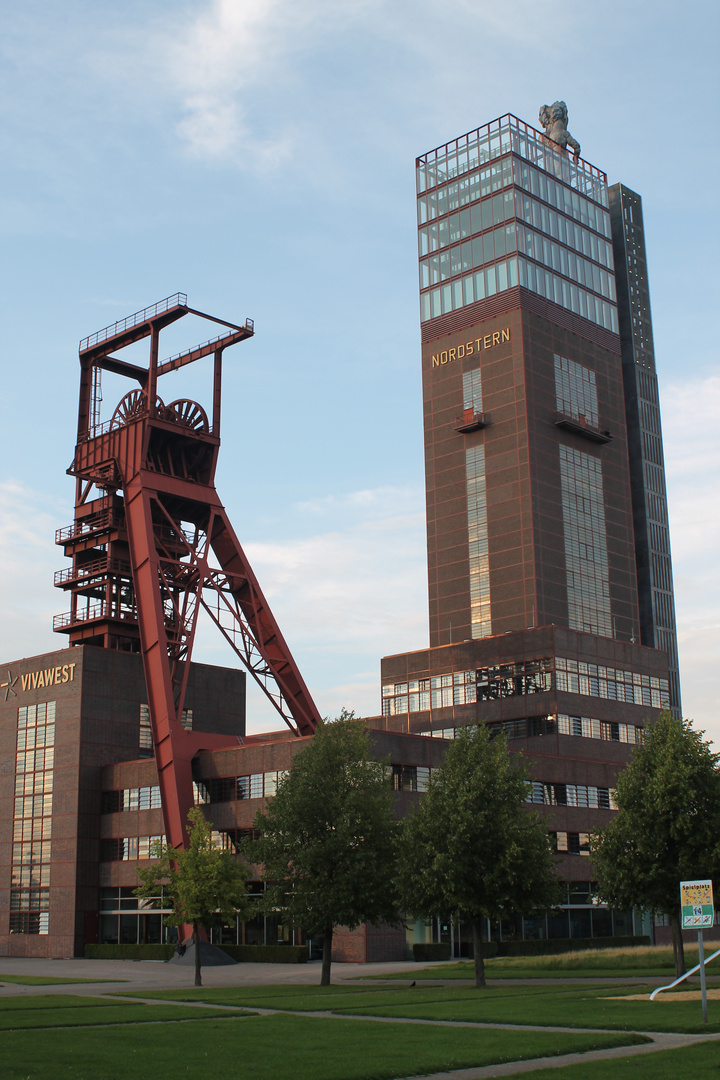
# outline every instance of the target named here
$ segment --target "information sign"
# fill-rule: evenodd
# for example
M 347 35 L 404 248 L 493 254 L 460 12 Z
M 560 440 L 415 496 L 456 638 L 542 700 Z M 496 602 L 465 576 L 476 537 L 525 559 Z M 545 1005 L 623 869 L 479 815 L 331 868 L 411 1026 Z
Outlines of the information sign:
M 714 925 L 714 908 L 712 880 L 705 880 L 684 881 L 680 883 L 682 922 L 682 929 L 691 929 L 700 930 Z

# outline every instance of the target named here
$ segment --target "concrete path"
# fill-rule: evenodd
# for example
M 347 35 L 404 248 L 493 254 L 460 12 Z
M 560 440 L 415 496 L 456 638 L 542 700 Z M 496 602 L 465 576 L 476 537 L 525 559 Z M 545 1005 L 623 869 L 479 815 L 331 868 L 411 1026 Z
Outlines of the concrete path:
M 105 997 L 128 991 L 139 992 L 148 1003 L 170 1004 L 153 996 L 153 990 L 191 988 L 194 981 L 194 969 L 155 961 L 44 960 L 0 957 L 0 996 L 63 994 Z M 638 1046 L 629 1046 L 456 1070 L 404 1080 L 486 1080 L 589 1062 L 622 1058 L 685 1046 L 704 1041 L 720 1041 L 720 1035 L 691 1035 L 671 1033 L 638 1032 L 652 1041 Z M 232 988 L 271 985 L 319 985 L 320 964 L 289 965 L 244 963 L 234 966 L 202 968 L 204 988 Z M 426 1020 L 411 1018 L 369 1017 L 317 1011 L 297 1014 L 307 1018 L 339 1019 L 441 1026 L 574 1033 L 600 1030 L 576 1028 Z M 417 968 L 412 962 L 382 964 L 332 965 L 332 982 L 338 985 L 361 977 L 370 979 L 369 985 L 380 985 L 390 974 L 405 973 L 410 983 Z M 35 985 L 2 983 L 2 974 L 95 979 L 94 983 Z M 492 980 L 495 985 L 522 985 L 527 983 L 605 985 L 640 981 L 631 977 L 611 980 L 600 978 L 593 979 Z M 467 986 L 471 980 L 439 980 L 434 985 Z M 662 984 L 664 978 L 648 978 L 641 980 L 649 985 Z M 254 1012 L 265 1015 L 281 1011 L 253 1007 Z M 394 980 L 389 985 L 402 989 L 402 981 Z M 434 983 L 423 980 L 422 985 L 430 988 Z

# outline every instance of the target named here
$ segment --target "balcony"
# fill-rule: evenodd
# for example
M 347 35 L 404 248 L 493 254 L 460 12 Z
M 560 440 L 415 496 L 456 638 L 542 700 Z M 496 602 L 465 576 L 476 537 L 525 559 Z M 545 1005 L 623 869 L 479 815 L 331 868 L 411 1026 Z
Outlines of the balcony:
M 456 431 L 463 433 L 474 431 L 488 426 L 491 422 L 490 414 L 475 411 L 473 408 L 463 410 L 462 414 L 455 419 L 455 427 Z
M 86 584 L 96 579 L 103 579 L 109 574 L 114 574 L 130 578 L 132 573 L 129 561 L 125 560 L 102 558 L 74 567 L 69 567 L 56 571 L 54 575 L 54 586 L 63 588 L 82 582 Z
M 115 604 L 110 604 L 105 601 L 96 601 L 87 607 L 76 612 L 67 612 L 53 616 L 53 631 L 69 632 L 76 626 L 98 621 L 119 621 L 137 623 L 137 611 L 121 608 L 119 611 Z
M 554 421 L 555 426 L 571 431 L 597 443 L 607 443 L 612 440 L 612 434 L 607 430 L 601 429 L 589 423 L 583 414 L 575 415 L 557 412 Z
M 70 525 L 57 530 L 55 534 L 55 542 L 59 545 L 64 545 L 74 540 L 105 532 L 121 526 L 120 516 L 112 510 L 105 510 L 78 519 Z

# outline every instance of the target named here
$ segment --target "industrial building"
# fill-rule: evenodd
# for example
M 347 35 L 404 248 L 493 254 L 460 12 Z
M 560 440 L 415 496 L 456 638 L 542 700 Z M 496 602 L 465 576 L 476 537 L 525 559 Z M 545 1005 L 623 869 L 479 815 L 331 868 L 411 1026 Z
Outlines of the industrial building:
M 390 758 L 399 814 L 410 811 L 459 726 L 481 722 L 506 733 L 511 751 L 523 750 L 533 767 L 532 801 L 546 818 L 568 891 L 567 904 L 543 917 L 487 928 L 491 934 L 532 937 L 605 936 L 638 931 L 631 913 L 611 912 L 590 902 L 589 832 L 611 820 L 615 779 L 647 724 L 664 706 L 681 707 L 662 445 L 640 197 L 549 137 L 509 114 L 425 154 L 416 161 L 429 580 L 429 648 L 382 658 L 377 716 L 367 720 L 379 758 Z M 71 603 L 54 628 L 69 636 L 70 649 L 7 663 L 0 708 L 0 913 L 0 955 L 78 956 L 86 943 L 160 940 L 160 915 L 133 898 L 137 866 L 160 834 L 180 844 L 189 805 L 205 804 L 221 843 L 233 847 L 313 731 L 319 715 L 214 490 L 214 471 L 220 440 L 220 371 L 223 350 L 251 336 L 253 324 L 229 325 L 219 338 L 160 362 L 157 343 L 163 327 L 193 311 L 180 293 L 82 341 L 78 442 L 71 472 L 77 483 L 75 521 L 56 535 L 72 564 L 55 576 Z M 203 607 L 288 724 L 282 733 L 245 737 L 245 674 L 190 662 L 197 615 Z M 213 410 L 185 400 L 164 404 L 158 393 L 158 377 L 207 356 L 214 357 Z M 334 940 L 334 959 L 395 959 L 407 955 L 405 934 L 367 926 Z M 138 384 L 103 425 L 98 411 L 100 370 L 127 376 Z M 265 918 L 223 930 L 223 941 L 285 941 L 293 932 Z M 117 358 L 118 350 L 147 337 L 151 348 L 147 370 Z M 415 932 L 455 940 L 458 932 L 439 912 L 437 925 Z

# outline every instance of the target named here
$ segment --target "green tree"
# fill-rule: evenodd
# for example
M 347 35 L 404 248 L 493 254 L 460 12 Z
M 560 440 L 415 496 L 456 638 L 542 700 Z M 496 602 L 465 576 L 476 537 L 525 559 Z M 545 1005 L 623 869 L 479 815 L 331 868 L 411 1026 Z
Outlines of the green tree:
M 681 880 L 720 877 L 720 755 L 713 753 L 702 732 L 694 731 L 689 720 L 675 719 L 667 710 L 646 728 L 644 741 L 634 749 L 631 761 L 618 777 L 616 795 L 618 810 L 610 824 L 591 837 L 591 853 L 601 899 L 620 908 L 636 907 L 665 914 L 670 919 L 677 976 L 686 972 L 679 912 L 679 884 Z
M 462 729 L 447 750 L 441 766 L 432 773 L 429 787 L 416 812 L 405 820 L 400 857 L 400 881 L 406 909 L 416 917 L 457 915 L 472 925 L 476 987 L 486 986 L 481 936 L 482 919 L 496 921 L 517 913 L 531 915 L 545 910 L 558 901 L 558 887 L 550 841 L 544 824 L 526 804 L 528 771 L 520 755 L 509 755 L 505 737 L 491 739 L 485 724 Z
M 384 763 L 372 759 L 371 739 L 362 722 L 343 709 L 339 721 L 322 723 L 305 749 L 295 757 L 288 775 L 279 783 L 276 796 L 254 821 L 261 835 L 247 852 L 253 863 L 260 865 L 266 886 L 265 908 L 280 912 L 308 933 L 322 933 L 324 938 L 321 985 L 329 985 L 333 934 L 335 926 L 357 927 L 361 922 L 399 921 L 394 882 L 394 863 L 397 826 L 393 816 L 393 798 Z
M 141 883 L 135 891 L 135 896 L 156 899 L 162 888 L 164 904 L 172 905 L 172 911 L 164 920 L 167 926 L 191 925 L 195 960 L 195 986 L 201 986 L 200 930 L 235 920 L 237 914 L 244 916 L 248 910 L 246 891 L 247 867 L 236 860 L 229 851 L 218 848 L 213 842 L 211 825 L 197 806 L 188 813 L 188 845 L 186 849 L 172 847 L 161 841 L 153 845 L 151 867 L 136 870 Z

